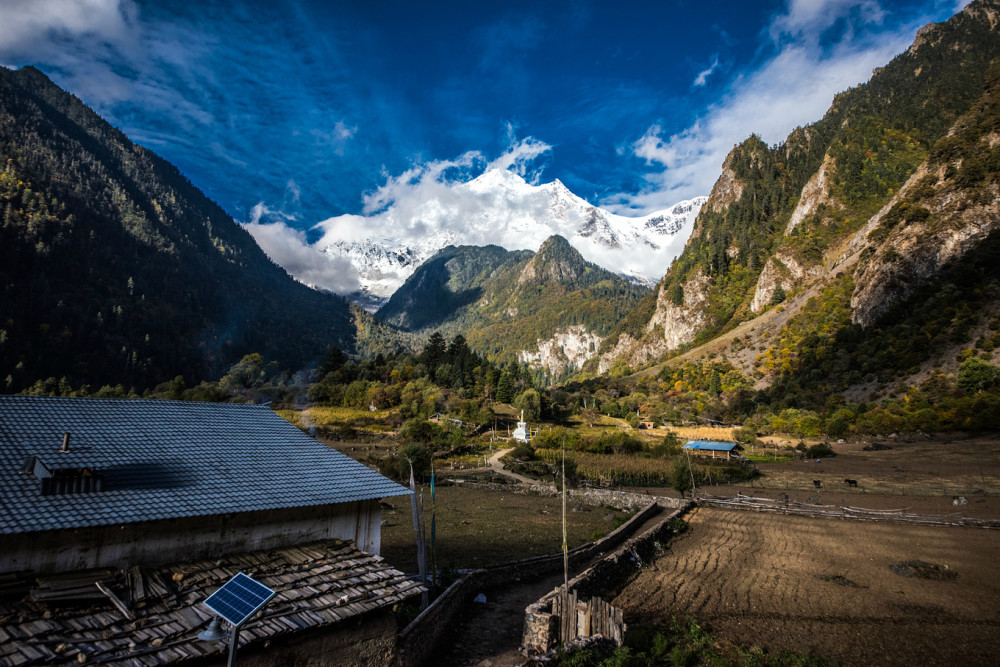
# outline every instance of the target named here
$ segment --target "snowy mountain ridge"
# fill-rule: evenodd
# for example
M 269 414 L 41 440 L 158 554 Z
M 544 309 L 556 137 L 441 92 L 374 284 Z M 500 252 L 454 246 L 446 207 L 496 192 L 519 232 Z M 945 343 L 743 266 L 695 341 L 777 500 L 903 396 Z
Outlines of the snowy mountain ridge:
M 402 207 L 394 205 L 370 216 L 344 215 L 319 223 L 325 234 L 314 246 L 328 255 L 347 259 L 358 271 L 363 289 L 358 300 L 371 307 L 390 296 L 420 264 L 448 245 L 496 245 L 509 249 L 537 249 L 545 239 L 557 233 L 567 239 L 586 259 L 638 283 L 651 286 L 657 283 L 683 248 L 697 214 L 707 197 L 697 197 L 645 216 L 630 217 L 612 213 L 576 196 L 558 180 L 534 186 L 510 170 L 492 169 L 466 183 L 442 189 L 418 205 Z

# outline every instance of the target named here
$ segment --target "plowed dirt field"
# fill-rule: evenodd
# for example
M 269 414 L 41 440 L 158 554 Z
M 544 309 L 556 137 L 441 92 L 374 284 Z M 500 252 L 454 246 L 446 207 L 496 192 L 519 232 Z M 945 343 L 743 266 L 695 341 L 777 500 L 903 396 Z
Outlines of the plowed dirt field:
M 1000 665 L 1000 531 L 977 528 L 930 527 L 883 523 L 867 523 L 753 512 L 700 508 L 688 515 L 689 530 L 672 541 L 666 551 L 612 602 L 625 609 L 627 622 L 669 622 L 671 615 L 690 613 L 722 641 L 743 647 L 758 646 L 772 652 L 786 649 L 852 665 Z M 915 560 L 944 567 L 933 579 L 895 574 L 891 566 Z

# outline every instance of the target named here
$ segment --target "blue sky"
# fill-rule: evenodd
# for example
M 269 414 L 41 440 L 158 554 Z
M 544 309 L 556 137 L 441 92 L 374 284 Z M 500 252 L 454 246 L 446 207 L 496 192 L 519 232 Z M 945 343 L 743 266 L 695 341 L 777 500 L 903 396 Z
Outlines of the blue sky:
M 305 230 L 332 216 L 372 212 L 404 197 L 419 197 L 426 179 L 465 180 L 492 163 L 510 165 L 535 182 L 561 179 L 574 193 L 618 212 L 648 212 L 709 191 L 728 149 L 754 131 L 771 143 L 780 142 L 793 127 L 821 118 L 834 93 L 868 79 L 872 70 L 906 48 L 921 24 L 944 20 L 964 5 L 965 0 L 770 0 L 761 2 L 532 0 L 524 2 L 271 1 L 1 0 L 0 5 L 0 62 L 8 66 L 36 65 L 139 142 L 171 161 L 238 220 L 282 221 L 292 230 Z

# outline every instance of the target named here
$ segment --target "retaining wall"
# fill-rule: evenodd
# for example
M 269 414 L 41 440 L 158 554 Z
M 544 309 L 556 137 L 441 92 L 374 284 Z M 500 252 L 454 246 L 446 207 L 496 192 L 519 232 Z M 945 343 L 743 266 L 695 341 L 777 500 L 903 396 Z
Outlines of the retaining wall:
M 617 490 L 585 487 L 577 489 L 567 489 L 567 501 L 575 501 L 593 505 L 599 505 L 632 510 L 645 507 L 651 502 L 657 502 L 663 507 L 679 508 L 687 504 L 687 500 Z M 458 479 L 449 479 L 449 481 L 462 486 L 502 491 L 522 495 L 537 495 L 547 497 L 558 497 L 562 492 L 554 485 L 544 484 L 527 485 L 523 484 L 501 484 L 485 482 L 471 482 Z
M 684 515 L 693 503 L 687 500 L 684 505 L 663 518 L 655 527 L 638 538 L 630 539 L 622 546 L 568 582 L 570 590 L 576 590 L 581 598 L 590 598 L 612 590 L 617 591 L 645 563 L 652 561 L 673 532 L 670 522 Z M 557 642 L 558 620 L 552 613 L 552 601 L 560 593 L 557 588 L 526 608 L 522 650 L 534 654 L 545 653 L 555 648 Z
M 478 592 L 527 577 L 532 578 L 560 571 L 564 565 L 562 552 L 515 561 L 502 565 L 470 571 L 459 578 L 400 633 L 397 648 L 397 665 L 408 667 L 419 665 L 426 660 L 443 634 L 447 632 L 453 620 L 464 604 Z M 652 497 L 639 494 L 629 494 L 646 500 L 645 507 L 628 521 L 598 541 L 582 545 L 569 551 L 570 566 L 577 566 L 618 547 L 629 539 L 633 533 L 649 519 L 662 511 L 664 507 L 672 507 L 673 499 Z M 514 490 L 504 486 L 505 492 Z M 663 504 L 657 501 L 670 501 Z

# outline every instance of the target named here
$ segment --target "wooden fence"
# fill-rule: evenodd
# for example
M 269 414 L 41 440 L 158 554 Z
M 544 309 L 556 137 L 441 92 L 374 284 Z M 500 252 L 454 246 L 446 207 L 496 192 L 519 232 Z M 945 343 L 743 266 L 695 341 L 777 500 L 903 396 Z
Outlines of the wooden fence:
M 747 496 L 740 494 L 730 498 L 715 497 L 698 493 L 697 503 L 703 505 L 766 512 L 775 512 L 811 516 L 865 521 L 905 523 L 923 525 L 966 526 L 988 528 L 1000 528 L 1000 520 L 968 518 L 959 513 L 936 515 L 921 515 L 910 512 L 907 508 L 880 510 L 852 507 L 844 505 L 824 505 L 792 501 L 780 498 L 776 499 Z
M 559 618 L 559 642 L 564 644 L 578 637 L 587 637 L 598 635 L 609 639 L 618 645 L 622 645 L 624 633 L 623 610 L 610 605 L 598 596 L 585 602 L 579 601 L 577 590 L 563 591 L 552 600 L 552 613 Z

